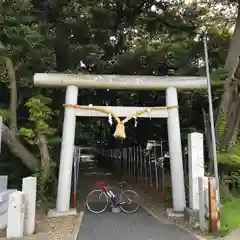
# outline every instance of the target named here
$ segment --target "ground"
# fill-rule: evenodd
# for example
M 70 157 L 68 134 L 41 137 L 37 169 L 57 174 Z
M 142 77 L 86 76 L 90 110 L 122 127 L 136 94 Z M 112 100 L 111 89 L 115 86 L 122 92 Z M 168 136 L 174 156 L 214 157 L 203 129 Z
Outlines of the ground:
M 225 202 L 221 210 L 221 231 L 224 232 L 231 232 L 235 229 L 240 227 L 240 216 L 239 218 L 240 212 L 240 199 L 238 198 L 233 198 L 231 201 Z
M 80 229 L 79 238 L 77 239 L 92 240 L 102 239 L 105 240 L 113 240 L 111 239 L 120 240 L 124 239 L 139 240 L 172 240 L 176 239 L 181 240 L 196 240 L 199 239 L 172 224 L 160 222 L 151 215 L 145 210 L 141 208 L 138 212 L 133 214 L 129 214 L 121 213 L 115 214 L 110 211 L 102 214 L 97 215 L 87 212 L 84 215 L 83 221 Z
M 110 208 L 107 212 L 97 215 L 93 214 L 86 210 L 83 219 L 79 234 L 79 239 L 90 240 L 95 240 L 99 239 L 108 240 L 114 239 L 118 240 L 127 239 L 135 240 L 139 239 L 144 240 L 162 240 L 160 239 L 171 240 L 178 239 L 193 240 L 200 239 L 182 228 L 176 226 L 173 222 L 161 221 L 158 219 L 153 217 L 150 210 L 142 201 L 143 208 L 140 209 L 137 213 L 129 214 L 120 213 L 116 214 L 112 213 Z M 116 186 L 116 181 L 106 172 L 91 164 L 85 164 L 81 166 L 82 183 L 85 185 L 79 188 L 84 192 L 83 188 L 89 189 L 85 193 L 81 192 L 83 196 L 96 187 L 96 180 L 103 180 L 112 186 Z M 87 182 L 89 186 L 85 186 Z
M 44 239 L 55 240 L 71 240 L 78 234 L 78 240 L 93 240 L 97 239 L 110 240 L 114 239 L 118 240 L 122 239 L 141 240 L 160 240 L 162 239 L 167 240 L 182 239 L 187 240 L 204 239 L 196 229 L 192 229 L 192 226 L 180 219 L 165 218 L 163 203 L 160 201 L 161 195 L 155 196 L 140 185 L 131 181 L 129 187 L 133 188 L 138 192 L 141 197 L 141 203 L 142 207 L 136 214 L 125 214 L 123 213 L 113 214 L 110 209 L 104 213 L 96 215 L 87 211 L 84 204 L 87 194 L 96 187 L 96 180 L 104 180 L 111 185 L 115 185 L 117 183 L 116 176 L 98 168 L 90 163 L 86 163 L 81 165 L 78 193 L 78 210 L 81 214 L 74 217 L 51 219 L 47 219 L 45 212 L 45 210 L 37 212 L 37 234 L 23 239 L 36 240 Z M 234 240 L 234 238 L 229 238 L 229 240 Z
M 48 219 L 43 209 L 38 209 L 36 223 L 37 227 L 36 228 L 36 234 L 35 234 L 31 236 L 25 236 L 21 239 L 24 240 L 42 240 L 46 239 L 51 240 L 73 240 L 73 236 L 76 236 L 79 230 L 79 228 L 82 218 L 82 214 L 76 216 L 61 218 Z M 6 239 L 5 237 L 6 235 L 4 230 L 0 236 L 0 240 Z

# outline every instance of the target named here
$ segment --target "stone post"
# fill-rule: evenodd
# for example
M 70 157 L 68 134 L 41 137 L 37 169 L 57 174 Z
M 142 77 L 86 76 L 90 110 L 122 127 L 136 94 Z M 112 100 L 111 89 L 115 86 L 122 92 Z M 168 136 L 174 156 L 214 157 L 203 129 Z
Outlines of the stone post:
M 199 181 L 199 177 L 204 177 L 204 154 L 203 139 L 203 135 L 204 134 L 195 132 L 193 133 L 188 134 L 188 157 L 189 177 L 189 205 L 190 209 L 195 210 L 199 210 L 199 185 L 198 187 Z
M 36 196 L 37 182 L 37 178 L 35 177 L 27 177 L 22 179 L 22 190 L 25 195 L 25 207 L 24 226 L 24 234 L 29 235 L 33 234 L 35 230 L 36 218 Z
M 24 193 L 19 191 L 16 191 L 10 195 L 8 211 L 8 215 L 7 234 L 7 238 L 19 238 L 23 237 L 24 225 L 24 220 L 25 204 Z
M 209 231 L 209 220 L 208 222 L 209 216 L 209 198 L 208 177 L 200 177 L 198 178 L 199 192 L 199 221 L 200 229 L 203 231 Z

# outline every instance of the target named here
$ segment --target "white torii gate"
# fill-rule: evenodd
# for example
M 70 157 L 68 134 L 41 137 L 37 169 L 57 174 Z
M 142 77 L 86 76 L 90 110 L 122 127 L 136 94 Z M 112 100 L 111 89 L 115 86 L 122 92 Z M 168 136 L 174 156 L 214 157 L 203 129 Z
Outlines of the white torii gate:
M 183 211 L 186 205 L 183 165 L 182 160 L 182 152 L 180 130 L 177 89 L 184 89 L 207 88 L 207 79 L 204 77 L 188 77 L 134 76 L 102 75 L 69 74 L 51 73 L 36 73 L 34 76 L 34 82 L 35 86 L 44 87 L 67 87 L 66 94 L 65 104 L 72 105 L 76 105 L 78 100 L 78 88 L 105 89 L 114 89 L 157 90 L 166 89 L 166 109 L 156 110 L 151 113 L 151 118 L 167 118 L 168 130 L 171 176 L 173 201 L 173 211 Z M 75 136 L 76 116 L 107 117 L 109 114 L 93 110 L 80 109 L 68 106 L 65 109 L 62 138 L 59 177 L 56 209 L 50 211 L 48 216 L 63 216 L 75 214 L 75 210 L 70 210 L 70 197 L 72 173 L 74 144 Z M 142 107 L 128 107 L 108 106 L 118 117 L 126 117 Z M 148 112 L 138 117 L 149 117 Z M 173 106 L 177 106 L 174 108 L 169 108 Z

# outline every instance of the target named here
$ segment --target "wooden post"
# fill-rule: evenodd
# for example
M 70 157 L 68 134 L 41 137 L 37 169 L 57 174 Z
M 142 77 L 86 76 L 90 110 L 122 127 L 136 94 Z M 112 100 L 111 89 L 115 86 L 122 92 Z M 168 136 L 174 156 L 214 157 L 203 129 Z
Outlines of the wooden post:
M 217 203 L 216 183 L 216 179 L 212 177 L 209 177 L 208 181 L 209 187 L 209 211 L 210 221 L 209 219 L 210 227 L 210 231 L 213 232 L 217 232 L 219 229 L 220 222 L 219 221 L 219 217 Z

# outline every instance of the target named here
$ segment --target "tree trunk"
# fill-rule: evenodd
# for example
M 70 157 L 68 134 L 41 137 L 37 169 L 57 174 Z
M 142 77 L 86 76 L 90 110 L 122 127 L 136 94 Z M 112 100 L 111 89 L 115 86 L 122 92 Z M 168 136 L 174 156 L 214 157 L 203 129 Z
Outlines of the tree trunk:
M 8 58 L 7 58 L 5 62 L 8 73 L 9 81 L 10 81 L 9 85 L 10 89 L 10 111 L 11 115 L 10 119 L 11 119 L 10 125 L 10 129 L 13 135 L 17 135 L 18 126 L 17 123 L 17 104 L 18 106 L 17 99 L 17 87 L 15 71 L 12 60 Z
M 225 63 L 225 68 L 228 72 L 228 82 L 225 86 L 224 92 L 221 99 L 219 110 L 218 118 L 216 127 L 217 131 L 217 141 L 219 150 L 227 149 L 231 149 L 235 145 L 237 138 L 240 121 L 240 88 L 239 90 L 240 82 L 240 63 L 239 59 L 240 53 L 240 0 L 238 0 L 238 14 L 234 32 L 230 44 L 227 57 Z M 223 132 L 219 133 L 221 125 L 225 125 Z
M 23 146 L 20 141 L 9 129 L 5 124 L 3 124 L 3 128 L 2 137 L 3 142 L 7 145 L 12 153 L 16 156 L 20 158 L 23 164 L 33 172 L 34 172 L 38 169 L 39 165 L 39 163 L 38 159 Z
M 43 173 L 43 184 L 46 184 L 49 178 L 51 169 L 50 156 L 48 147 L 46 139 L 44 135 L 40 134 L 39 133 L 37 138 L 38 143 L 38 147 L 40 152 L 41 158 L 41 165 Z
M 218 148 L 221 150 L 227 149 L 231 149 L 236 143 L 238 132 L 240 121 L 240 60 L 239 62 L 236 71 L 230 79 L 228 83 L 225 88 L 225 92 L 223 94 L 220 105 L 220 109 L 218 117 L 218 125 L 216 126 L 218 131 L 217 138 Z
M 6 67 L 8 75 L 9 80 L 10 96 L 10 129 L 14 137 L 17 133 L 17 104 L 18 106 L 17 99 L 17 86 L 15 70 L 13 62 L 9 57 L 4 57 Z M 5 48 L 2 42 L 0 40 L 0 49 L 5 49 Z
M 238 13 L 235 26 L 234 32 L 229 46 L 228 53 L 227 57 L 225 61 L 225 69 L 229 72 L 229 76 L 231 77 L 237 66 L 239 57 L 240 55 L 240 0 L 238 0 Z

